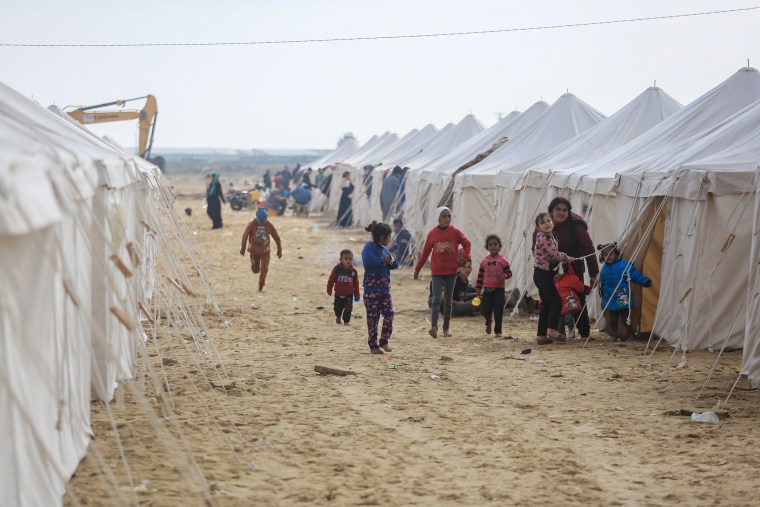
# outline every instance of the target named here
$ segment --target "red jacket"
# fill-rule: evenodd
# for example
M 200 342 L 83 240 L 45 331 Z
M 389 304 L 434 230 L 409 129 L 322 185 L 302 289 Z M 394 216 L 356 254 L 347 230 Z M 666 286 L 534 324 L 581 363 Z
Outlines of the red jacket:
M 327 283 L 327 291 L 328 295 L 332 295 L 334 285 L 336 296 L 343 297 L 349 296 L 353 293 L 355 299 L 359 299 L 360 295 L 359 289 L 358 272 L 353 266 L 349 269 L 345 268 L 340 263 L 333 268 Z
M 591 291 L 590 287 L 584 285 L 582 281 L 574 273 L 571 268 L 568 272 L 560 276 L 555 281 L 555 286 L 562 300 L 562 306 L 561 315 L 581 310 L 583 305 L 580 302 L 579 294 L 589 295 Z
M 458 259 L 458 249 L 459 245 L 463 245 L 463 260 L 470 260 L 471 243 L 460 230 L 450 224 L 444 230 L 437 226 L 430 231 L 427 236 L 422 253 L 416 265 L 416 271 L 420 271 L 424 265 L 428 257 L 432 251 L 431 263 L 430 263 L 432 275 L 449 275 L 456 274 L 459 266 Z

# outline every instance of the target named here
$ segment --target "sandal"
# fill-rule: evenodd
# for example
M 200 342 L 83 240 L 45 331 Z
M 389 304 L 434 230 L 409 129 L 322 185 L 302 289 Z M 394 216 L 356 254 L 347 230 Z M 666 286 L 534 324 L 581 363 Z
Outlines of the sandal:
M 433 327 L 431 327 L 429 331 L 429 333 L 431 337 L 436 338 L 438 337 L 437 328 Z
M 382 354 L 385 352 L 379 348 L 372 348 L 370 352 L 372 354 Z
M 541 336 L 536 338 L 536 343 L 539 345 L 546 345 L 554 343 L 552 339 L 544 336 Z

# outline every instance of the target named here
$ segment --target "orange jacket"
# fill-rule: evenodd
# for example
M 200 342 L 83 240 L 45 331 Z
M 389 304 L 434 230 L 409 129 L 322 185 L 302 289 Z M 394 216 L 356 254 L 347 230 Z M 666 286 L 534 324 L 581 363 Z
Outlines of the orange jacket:
M 273 238 L 277 246 L 277 253 L 281 254 L 282 250 L 281 241 L 276 229 L 274 225 L 268 220 L 260 225 L 257 219 L 253 219 L 247 226 L 243 234 L 241 245 L 241 250 L 245 249 L 247 244 L 247 250 L 252 253 L 264 253 L 270 251 L 270 236 Z

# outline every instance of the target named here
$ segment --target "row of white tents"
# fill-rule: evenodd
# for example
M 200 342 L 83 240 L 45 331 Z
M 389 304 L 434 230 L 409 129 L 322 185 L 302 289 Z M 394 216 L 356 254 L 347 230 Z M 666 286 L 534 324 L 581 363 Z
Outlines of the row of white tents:
M 677 350 L 744 348 L 742 370 L 753 387 L 760 387 L 760 306 L 757 268 L 760 257 L 760 75 L 755 68 L 745 67 L 685 107 L 655 86 L 647 89 L 609 118 L 570 93 L 563 95 L 552 105 L 539 101 L 522 113 L 514 111 L 486 130 L 471 116 L 434 134 L 431 125 L 400 138 L 391 133 L 374 137 L 362 146 L 325 155 L 316 167 L 330 165 L 334 170 L 328 212 L 337 211 L 340 175 L 348 169 L 356 186 L 352 208 L 355 226 L 380 218 L 378 199 L 380 183 L 394 165 L 408 166 L 402 216 L 419 243 L 433 226 L 432 211 L 441 204 L 451 205 L 455 222 L 474 243 L 476 251 L 488 233 L 500 234 L 515 275 L 507 287 L 534 296 L 530 247 L 534 218 L 556 195 L 571 199 L 573 210 L 586 218 L 595 243 L 618 241 L 624 248 L 624 255 L 655 280 L 654 287 L 643 292 L 640 329 L 664 340 Z M 591 313 L 598 313 L 598 303 L 591 299 Z
M 213 296 L 174 205 L 156 166 L 125 152 L 114 143 L 99 138 L 72 121 L 57 108 L 45 109 L 0 83 L 0 305 L 0 471 L 0 504 L 17 506 L 60 505 L 68 481 L 86 452 L 92 436 L 90 420 L 90 400 L 111 401 L 118 383 L 136 376 L 136 368 L 146 368 L 146 342 L 156 341 L 159 313 L 177 328 L 202 327 L 200 299 L 213 303 Z M 150 320 L 153 336 L 147 336 L 140 322 Z M 186 274 L 184 266 L 196 264 L 192 278 Z M 209 352 L 208 340 L 197 345 Z M 114 495 L 123 495 L 118 485 L 113 486 Z M 164 392 L 159 381 L 154 390 Z

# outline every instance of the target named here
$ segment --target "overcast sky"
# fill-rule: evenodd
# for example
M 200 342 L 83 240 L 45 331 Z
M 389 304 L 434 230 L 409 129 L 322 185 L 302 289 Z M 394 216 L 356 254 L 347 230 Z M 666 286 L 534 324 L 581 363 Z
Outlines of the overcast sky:
M 498 113 L 525 109 L 541 98 L 552 104 L 566 89 L 609 116 L 655 82 L 685 105 L 747 64 L 760 65 L 758 34 L 760 10 L 744 12 L 610 25 L 450 37 L 296 44 L 199 47 L 88 48 L 32 48 L 0 47 L 0 81 L 45 106 L 89 105 L 151 93 L 158 98 L 159 114 L 153 153 L 159 155 L 162 147 L 295 148 L 333 148 L 341 134 L 352 131 L 360 142 L 388 130 L 401 134 L 431 123 L 440 128 L 472 112 L 488 127 L 496 121 Z M 4 6 L 0 22 L 0 43 L 97 44 L 235 42 L 421 34 L 533 27 L 723 10 L 760 5 L 760 0 L 520 0 L 234 0 L 90 1 L 28 0 Z M 136 125 L 122 124 L 92 128 L 129 146 L 136 145 Z

